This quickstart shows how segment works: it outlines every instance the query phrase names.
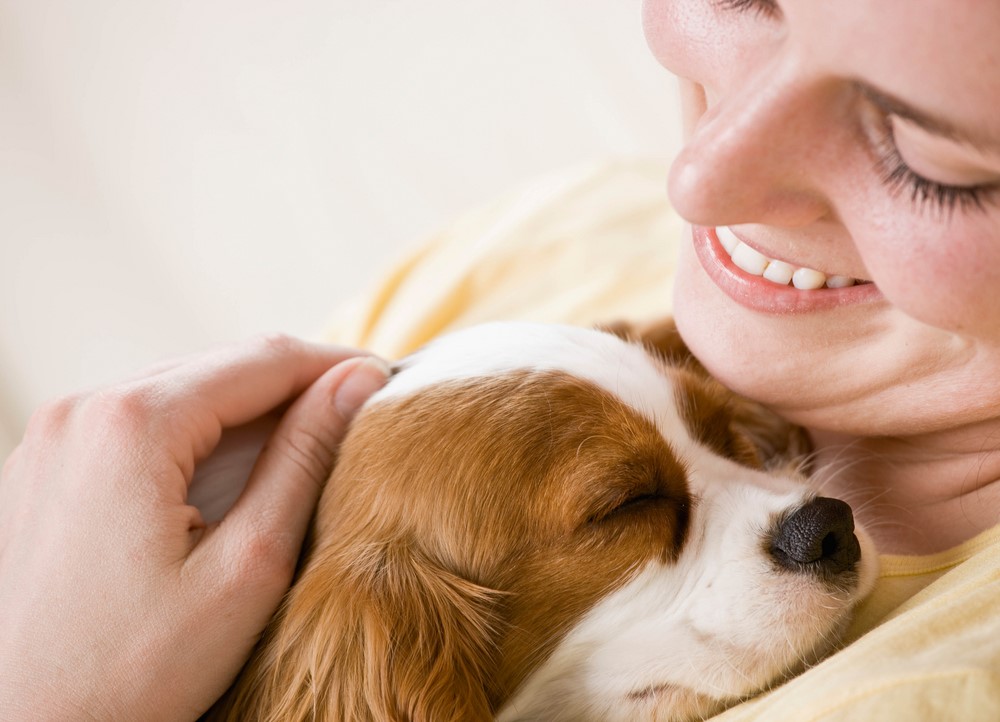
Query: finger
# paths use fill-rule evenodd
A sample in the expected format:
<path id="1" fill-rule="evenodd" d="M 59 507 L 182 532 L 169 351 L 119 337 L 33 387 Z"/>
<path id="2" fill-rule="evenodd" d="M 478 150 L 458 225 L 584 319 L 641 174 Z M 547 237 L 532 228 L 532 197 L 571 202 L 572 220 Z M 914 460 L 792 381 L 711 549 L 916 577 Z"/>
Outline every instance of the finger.
<path id="1" fill-rule="evenodd" d="M 273 336 L 265 336 L 236 343 L 223 345 L 205 350 L 169 357 L 154 361 L 147 365 L 136 370 L 122 379 L 122 383 L 128 383 L 140 381 L 162 375 L 170 371 L 203 362 L 214 356 L 221 358 L 240 349 L 260 345 L 280 344 L 286 342 L 296 343 L 296 339 L 279 335 Z M 304 345 L 311 345 L 337 353 L 345 352 L 354 355 L 367 354 L 368 352 L 359 349 L 329 344 L 319 344 L 301 341 Z"/>
<path id="2" fill-rule="evenodd" d="M 329 368 L 342 361 L 368 352 L 351 348 L 310 343 L 287 336 L 267 336 L 216 351 L 169 369 L 143 382 L 155 396 L 157 407 L 170 411 L 170 433 L 163 441 L 172 445 L 175 456 L 190 481 L 194 463 L 206 457 L 218 442 L 222 429 L 247 423 L 294 399 Z"/>
<path id="3" fill-rule="evenodd" d="M 357 408 L 387 380 L 390 371 L 384 361 L 375 357 L 365 357 L 344 362 L 333 368 L 295 402 L 280 423 L 260 456 L 244 491 L 222 523 L 220 531 L 228 534 L 227 525 L 238 536 L 249 535 L 267 540 L 266 547 L 288 564 L 297 558 L 309 520 L 333 465 L 337 448 Z"/>
<path id="4" fill-rule="evenodd" d="M 351 357 L 369 354 L 365 351 L 347 347 L 316 344 L 281 334 L 262 337 L 209 354 L 161 375 L 166 394 L 164 401 L 172 405 L 196 404 L 211 409 L 224 427 L 240 425 L 258 417 L 296 396 L 334 365 Z"/>

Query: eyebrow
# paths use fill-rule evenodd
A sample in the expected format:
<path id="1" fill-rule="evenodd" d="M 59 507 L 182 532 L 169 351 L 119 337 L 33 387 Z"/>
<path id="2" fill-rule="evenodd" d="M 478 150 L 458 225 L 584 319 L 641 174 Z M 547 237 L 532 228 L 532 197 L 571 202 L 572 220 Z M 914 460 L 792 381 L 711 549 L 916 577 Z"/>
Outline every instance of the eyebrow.
<path id="1" fill-rule="evenodd" d="M 965 131 L 946 119 L 938 117 L 920 110 L 885 92 L 865 83 L 857 82 L 856 84 L 861 93 L 887 115 L 893 115 L 909 121 L 931 133 L 973 148 L 987 154 L 1000 154 L 1000 140 L 986 135 L 979 135 Z"/>

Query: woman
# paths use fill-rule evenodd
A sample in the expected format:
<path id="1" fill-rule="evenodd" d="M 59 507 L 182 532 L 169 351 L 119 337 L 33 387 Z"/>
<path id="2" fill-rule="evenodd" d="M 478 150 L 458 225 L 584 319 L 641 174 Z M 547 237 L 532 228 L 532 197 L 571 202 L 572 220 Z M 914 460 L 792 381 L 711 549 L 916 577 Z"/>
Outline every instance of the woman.
<path id="1" fill-rule="evenodd" d="M 819 466 L 841 470 L 827 479 L 824 493 L 849 499 L 880 549 L 885 556 L 879 587 L 860 613 L 851 636 L 869 633 L 845 651 L 773 694 L 721 716 L 734 719 L 996 719 L 1000 715 L 999 556 L 1000 544 L 1000 297 L 1000 44 L 1000 4 L 975 2 L 813 2 L 809 0 L 646 0 L 644 26 L 655 57 L 681 78 L 687 143 L 669 173 L 673 207 L 694 226 L 689 241 L 681 245 L 674 310 L 680 331 L 697 357 L 723 382 L 810 429 Z"/>
<path id="2" fill-rule="evenodd" d="M 854 497 L 885 552 L 930 553 L 952 546 L 997 523 L 1000 510 L 1000 456 L 986 453 L 1000 436 L 1000 191 L 1000 9 L 994 3 L 831 3 L 730 0 L 713 3 L 651 1 L 645 5 L 649 43 L 659 60 L 682 78 L 687 144 L 670 172 L 670 197 L 675 208 L 695 227 L 693 243 L 682 245 L 675 313 L 683 335 L 697 356 L 724 382 L 811 429 L 823 463 L 834 454 L 853 465 L 851 472 L 831 481 L 832 490 Z M 726 226 L 762 255 L 833 277 L 875 281 L 834 291 L 797 292 L 729 268 L 708 228 Z M 761 259 L 741 247 L 731 260 L 759 275 Z"/>
<path id="3" fill-rule="evenodd" d="M 670 201 L 694 227 L 681 239 L 673 311 L 691 350 L 724 382 L 810 429 L 825 476 L 823 493 L 848 498 L 885 553 L 883 577 L 850 634 L 859 641 L 785 686 L 723 714 L 725 719 L 996 719 L 1000 714 L 1000 590 L 997 586 L 1000 411 L 1000 150 L 1000 6 L 978 0 L 841 0 L 646 0 L 646 36 L 657 59 L 682 78 L 686 144 L 670 173 Z M 17 718 L 193 718 L 225 690 L 287 584 L 306 522 L 350 409 L 381 383 L 384 372 L 375 360 L 345 360 L 352 353 L 278 339 L 195 359 L 106 391 L 52 405 L 40 413 L 5 468 L 0 488 L 0 630 L 0 707 Z M 194 464 L 216 444 L 221 430 L 248 421 L 292 400 L 240 500 L 220 526 L 208 526 L 183 502 Z"/>

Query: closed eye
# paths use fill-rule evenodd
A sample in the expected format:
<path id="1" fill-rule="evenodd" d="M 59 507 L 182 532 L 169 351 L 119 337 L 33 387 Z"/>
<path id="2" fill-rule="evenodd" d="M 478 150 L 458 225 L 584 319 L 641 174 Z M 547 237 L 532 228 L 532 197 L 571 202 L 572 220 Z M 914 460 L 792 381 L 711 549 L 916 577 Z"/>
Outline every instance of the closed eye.
<path id="1" fill-rule="evenodd" d="M 686 469 L 657 430 L 653 429 L 644 441 L 637 435 L 634 439 L 635 446 L 626 449 L 617 462 L 604 467 L 602 474 L 589 477 L 579 488 L 586 503 L 586 511 L 579 517 L 580 530 L 587 534 L 597 533 L 609 540 L 627 538 L 657 540 L 671 553 L 680 548 L 690 511 Z"/>
<path id="2" fill-rule="evenodd" d="M 588 534 L 596 534 L 606 542 L 624 542 L 640 548 L 649 543 L 656 545 L 662 561 L 667 562 L 677 558 L 684 544 L 694 507 L 694 500 L 689 496 L 685 486 L 674 490 L 664 489 L 623 495 L 587 520 L 586 529 Z"/>
<path id="3" fill-rule="evenodd" d="M 779 15 L 780 9 L 776 0 L 714 0 L 716 6 L 724 10 L 733 10 L 743 12 L 755 12 L 769 17 Z"/>
<path id="4" fill-rule="evenodd" d="M 608 494 L 588 516 L 586 520 L 588 524 L 597 524 L 616 519 L 627 514 L 646 511 L 654 505 L 667 499 L 664 495 L 653 489 L 646 490 L 636 489 Z"/>
<path id="5" fill-rule="evenodd" d="M 620 513 L 630 511 L 649 506 L 654 503 L 665 499 L 665 497 L 656 493 L 639 494 L 627 499 L 616 508 L 612 513 Z"/>
<path id="6" fill-rule="evenodd" d="M 638 515 L 669 511 L 674 512 L 681 511 L 686 508 L 687 504 L 676 496 L 656 491 L 649 491 L 626 496 L 619 500 L 608 505 L 588 518 L 588 524 L 597 524 L 621 520 Z"/>
<path id="7" fill-rule="evenodd" d="M 911 203 L 919 209 L 929 205 L 940 214 L 951 216 L 957 205 L 964 213 L 973 210 L 984 211 L 986 200 L 995 200 L 996 186 L 958 186 L 938 182 L 925 177 L 912 170 L 903 158 L 895 144 L 890 124 L 887 120 L 886 138 L 881 143 L 880 154 L 876 166 L 883 182 L 893 194 L 905 193 L 910 196 Z"/>

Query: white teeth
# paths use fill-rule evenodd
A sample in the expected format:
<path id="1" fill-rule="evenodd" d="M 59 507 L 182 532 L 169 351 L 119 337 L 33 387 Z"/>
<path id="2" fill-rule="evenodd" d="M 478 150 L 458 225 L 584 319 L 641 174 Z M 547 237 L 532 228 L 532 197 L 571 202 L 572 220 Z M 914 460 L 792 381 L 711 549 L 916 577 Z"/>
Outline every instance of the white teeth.
<path id="1" fill-rule="evenodd" d="M 770 261 L 762 276 L 771 281 L 780 285 L 787 285 L 791 282 L 795 268 L 789 264 L 782 261 L 775 261 Z"/>
<path id="2" fill-rule="evenodd" d="M 826 280 L 826 286 L 829 288 L 842 288 L 852 286 L 855 284 L 855 279 L 850 277 L 833 275 L 835 276 L 829 276 Z"/>
<path id="3" fill-rule="evenodd" d="M 761 253 L 744 243 L 728 227 L 720 226 L 715 229 L 720 243 L 730 256 L 734 264 L 742 270 L 751 275 L 760 276 L 779 285 L 792 285 L 799 290 L 814 290 L 826 287 L 832 289 L 849 287 L 859 282 L 851 277 L 834 275 L 830 276 L 814 269 L 793 266 L 783 261 L 769 259 Z"/>
<path id="4" fill-rule="evenodd" d="M 823 287 L 826 282 L 826 275 L 821 272 L 807 268 L 797 268 L 793 274 L 792 279 L 792 285 L 796 288 L 802 290 L 815 290 Z"/>
<path id="5" fill-rule="evenodd" d="M 739 241 L 731 256 L 734 264 L 743 270 L 753 275 L 759 276 L 763 274 L 768 264 L 768 258 L 754 249 Z"/>
<path id="6" fill-rule="evenodd" d="M 736 248 L 741 242 L 739 238 L 727 227 L 722 226 L 716 229 L 720 242 L 731 257 Z"/>

